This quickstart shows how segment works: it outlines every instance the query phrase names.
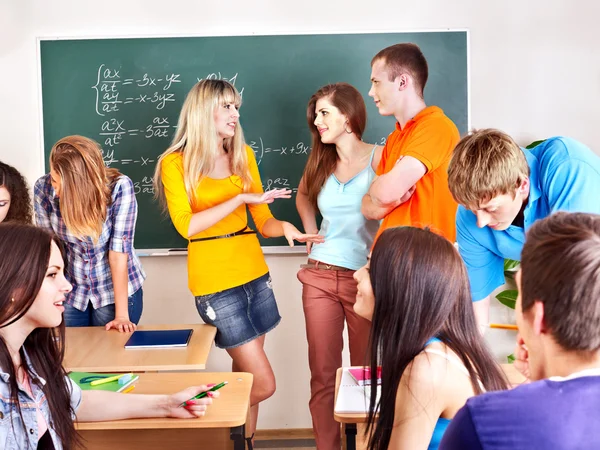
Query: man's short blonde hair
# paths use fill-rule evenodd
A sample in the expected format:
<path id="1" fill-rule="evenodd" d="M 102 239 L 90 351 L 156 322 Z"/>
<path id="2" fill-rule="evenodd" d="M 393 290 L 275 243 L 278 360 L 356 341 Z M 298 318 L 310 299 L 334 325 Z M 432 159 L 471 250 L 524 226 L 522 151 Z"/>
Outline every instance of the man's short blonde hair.
<path id="1" fill-rule="evenodd" d="M 474 131 L 459 141 L 454 150 L 448 169 L 448 182 L 450 191 L 457 202 L 470 209 L 479 209 L 479 205 L 498 195 L 507 194 L 515 195 L 515 190 L 529 174 L 529 167 L 524 153 L 512 138 L 506 134 L 496 129 L 483 129 Z"/>

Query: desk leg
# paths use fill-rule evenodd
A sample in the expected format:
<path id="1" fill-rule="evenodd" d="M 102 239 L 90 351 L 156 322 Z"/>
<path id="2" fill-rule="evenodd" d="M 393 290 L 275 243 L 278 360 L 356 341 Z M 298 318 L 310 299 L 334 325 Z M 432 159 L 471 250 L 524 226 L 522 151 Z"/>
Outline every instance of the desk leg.
<path id="1" fill-rule="evenodd" d="M 245 424 L 237 427 L 232 427 L 230 430 L 230 438 L 234 443 L 234 450 L 246 450 L 245 429 Z"/>
<path id="2" fill-rule="evenodd" d="M 352 423 L 348 423 L 343 427 L 345 428 L 346 442 L 346 450 L 356 450 L 356 442 L 357 428 L 356 424 Z"/>

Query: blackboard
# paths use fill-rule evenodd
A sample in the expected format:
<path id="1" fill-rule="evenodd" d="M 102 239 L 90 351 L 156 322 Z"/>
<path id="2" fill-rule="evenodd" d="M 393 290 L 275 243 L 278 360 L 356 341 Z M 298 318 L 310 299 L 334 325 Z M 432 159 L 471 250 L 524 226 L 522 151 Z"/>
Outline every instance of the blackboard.
<path id="1" fill-rule="evenodd" d="M 383 143 L 394 126 L 394 118 L 380 116 L 368 93 L 370 86 L 370 60 L 380 49 L 399 42 L 413 42 L 420 46 L 428 61 L 430 73 L 425 93 L 426 103 L 440 106 L 456 124 L 462 134 L 468 130 L 467 31 L 443 31 L 442 32 L 198 37 L 94 39 L 39 39 L 45 168 L 52 145 L 64 135 L 79 134 L 95 139 L 102 145 L 105 162 L 131 177 L 135 184 L 139 209 L 135 245 L 137 249 L 166 249 L 186 247 L 187 243 L 175 230 L 169 218 L 163 215 L 153 197 L 152 179 L 156 158 L 169 146 L 185 96 L 194 83 L 203 78 L 222 78 L 233 82 L 242 95 L 241 121 L 247 142 L 254 149 L 265 189 L 288 187 L 296 191 L 311 145 L 306 120 L 306 105 L 311 95 L 324 84 L 343 81 L 355 85 L 363 95 L 368 109 L 368 124 L 364 138 L 365 142 Z M 271 206 L 274 216 L 301 226 L 293 199 L 274 202 Z M 285 239 L 260 239 L 263 246 L 286 246 Z"/>

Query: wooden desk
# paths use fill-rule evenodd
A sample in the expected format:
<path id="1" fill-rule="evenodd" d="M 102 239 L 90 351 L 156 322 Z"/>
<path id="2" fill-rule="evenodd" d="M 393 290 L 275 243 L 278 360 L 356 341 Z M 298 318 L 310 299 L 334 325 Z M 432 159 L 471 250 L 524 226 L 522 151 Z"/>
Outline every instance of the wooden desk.
<path id="1" fill-rule="evenodd" d="M 123 372 L 203 370 L 216 333 L 216 328 L 212 326 L 203 324 L 192 325 L 161 325 L 139 326 L 137 330 L 187 329 L 192 328 L 193 332 L 188 347 L 163 349 L 125 349 L 124 345 L 132 333 L 121 333 L 115 330 L 105 331 L 104 327 L 66 327 L 66 350 L 63 364 L 68 371 L 93 372 Z"/>
<path id="2" fill-rule="evenodd" d="M 77 423 L 76 428 L 81 436 L 85 439 L 84 444 L 88 450 L 98 450 L 102 449 L 121 450 L 142 449 L 146 450 L 171 449 L 185 450 L 190 449 L 218 449 L 225 448 L 239 450 L 245 449 L 245 424 L 248 416 L 253 375 L 249 373 L 149 373 L 141 374 L 131 394 L 171 394 L 190 386 L 228 381 L 228 385 L 219 390 L 220 395 L 208 409 L 204 417 L 196 419 L 178 419 L 166 418 L 121 420 L 117 421 Z"/>
<path id="3" fill-rule="evenodd" d="M 347 450 L 355 450 L 356 446 L 357 424 L 366 423 L 367 421 L 367 414 L 339 414 L 334 412 L 334 419 L 344 425 Z M 512 364 L 500 364 L 511 386 L 514 387 L 526 381 L 526 378 L 521 373 L 516 370 Z M 335 400 L 334 405 L 337 401 L 337 397 L 342 373 L 342 368 L 338 368 L 336 374 Z"/>

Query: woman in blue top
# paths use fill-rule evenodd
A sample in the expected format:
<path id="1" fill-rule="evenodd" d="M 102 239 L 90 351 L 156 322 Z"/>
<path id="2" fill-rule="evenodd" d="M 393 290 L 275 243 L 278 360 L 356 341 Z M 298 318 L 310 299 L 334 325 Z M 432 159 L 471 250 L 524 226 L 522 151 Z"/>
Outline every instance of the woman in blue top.
<path id="1" fill-rule="evenodd" d="M 309 259 L 297 275 L 303 286 L 303 305 L 305 316 L 311 374 L 311 396 L 310 405 L 317 448 L 325 450 L 340 448 L 340 427 L 333 417 L 335 373 L 342 363 L 343 331 L 345 320 L 348 326 L 350 353 L 352 364 L 365 365 L 370 323 L 353 312 L 357 286 L 352 278 L 354 271 L 364 265 L 375 235 L 379 227 L 379 221 L 367 220 L 361 213 L 361 199 L 368 191 L 381 156 L 381 147 L 363 142 L 361 138 L 366 125 L 366 108 L 361 94 L 349 84 L 339 83 L 322 87 L 311 97 L 307 109 L 307 121 L 312 134 L 312 149 L 298 191 L 296 205 L 306 233 L 318 233 L 326 237 L 323 244 L 307 244 Z M 317 229 L 316 212 L 322 215 L 321 230 Z"/>
<path id="2" fill-rule="evenodd" d="M 476 324 L 465 267 L 455 247 L 444 238 L 428 230 L 410 227 L 399 227 L 385 230 L 375 243 L 370 262 L 354 274 L 359 288 L 354 311 L 372 321 L 373 331 L 370 338 L 370 362 L 372 377 L 372 386 L 376 386 L 376 366 L 382 366 L 381 399 L 376 405 L 376 395 L 371 395 L 368 426 L 369 450 L 400 449 L 420 450 L 437 449 L 443 434 L 450 421 L 468 398 L 486 391 L 507 389 L 507 381 L 486 346 Z"/>

